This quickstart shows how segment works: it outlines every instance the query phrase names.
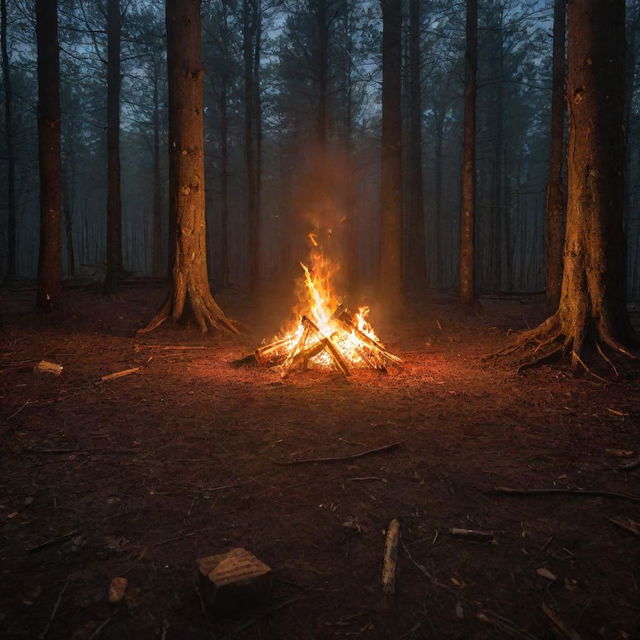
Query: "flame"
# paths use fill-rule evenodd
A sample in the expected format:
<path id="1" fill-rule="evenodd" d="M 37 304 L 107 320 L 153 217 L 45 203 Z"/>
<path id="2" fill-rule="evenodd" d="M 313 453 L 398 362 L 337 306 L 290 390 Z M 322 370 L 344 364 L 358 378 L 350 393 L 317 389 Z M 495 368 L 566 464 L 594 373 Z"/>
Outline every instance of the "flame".
<path id="1" fill-rule="evenodd" d="M 304 274 L 300 281 L 299 300 L 291 326 L 274 338 L 273 342 L 256 350 L 257 358 L 261 349 L 282 363 L 282 376 L 286 376 L 299 362 L 304 368 L 310 364 L 325 368 L 334 366 L 348 376 L 351 367 L 366 367 L 386 371 L 385 360 L 398 364 L 400 359 L 388 353 L 368 320 L 369 307 L 361 306 L 353 316 L 345 308 L 335 292 L 332 279 L 339 268 L 323 255 L 316 235 L 312 233 L 308 236 L 313 246 L 310 256 L 310 266 L 300 262 Z"/>

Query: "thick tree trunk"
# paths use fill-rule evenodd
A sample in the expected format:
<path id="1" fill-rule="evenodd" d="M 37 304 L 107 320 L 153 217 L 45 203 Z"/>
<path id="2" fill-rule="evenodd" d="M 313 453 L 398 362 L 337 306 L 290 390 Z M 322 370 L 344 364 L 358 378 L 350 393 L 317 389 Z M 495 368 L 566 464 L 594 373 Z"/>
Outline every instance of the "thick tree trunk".
<path id="1" fill-rule="evenodd" d="M 409 210 L 410 218 L 408 226 L 409 234 L 409 273 L 412 290 L 424 294 L 426 287 L 426 267 L 425 230 L 422 163 L 422 97 L 421 74 L 421 21 L 420 0 L 410 0 L 409 53 L 409 69 L 410 77 L 409 81 L 410 99 L 410 183 L 411 205 Z"/>
<path id="2" fill-rule="evenodd" d="M 72 191 L 74 184 L 74 173 L 73 168 L 74 148 L 73 141 L 69 140 L 68 156 L 64 159 L 67 164 L 63 171 L 62 211 L 64 219 L 64 225 L 66 245 L 67 265 L 67 271 L 68 275 L 73 277 L 75 274 L 75 256 L 73 236 L 73 210 Z"/>
<path id="3" fill-rule="evenodd" d="M 243 0 L 243 50 L 244 72 L 244 99 L 245 115 L 244 119 L 245 133 L 245 159 L 247 179 L 247 207 L 249 238 L 249 284 L 251 290 L 256 290 L 258 283 L 259 225 L 256 198 L 256 155 L 255 132 L 255 87 L 253 65 L 256 19 L 256 0 Z"/>
<path id="4" fill-rule="evenodd" d="M 6 0 L 0 0 L 0 33 L 4 95 L 4 106 L 6 161 L 7 198 L 7 252 L 6 281 L 11 282 L 17 276 L 16 249 L 16 214 L 15 191 L 15 166 L 12 121 L 13 98 L 11 82 L 11 73 L 7 43 L 7 27 L 8 21 Z"/>
<path id="5" fill-rule="evenodd" d="M 382 297 L 386 300 L 391 310 L 398 307 L 404 296 L 403 269 L 403 245 L 401 145 L 401 0 L 381 0 L 383 20 L 382 65 L 383 69 L 382 90 L 381 189 L 381 236 L 379 266 L 379 283 Z"/>
<path id="6" fill-rule="evenodd" d="M 170 217 L 174 240 L 172 254 L 172 281 L 168 298 L 156 315 L 141 332 L 151 331 L 169 317 L 176 320 L 182 317 L 186 308 L 190 308 L 202 332 L 212 327 L 227 331 L 238 332 L 233 323 L 226 317 L 212 296 L 209 286 L 206 253 L 204 157 L 203 102 L 203 72 L 201 58 L 200 0 L 166 0 L 166 17 L 168 56 L 169 102 L 169 159 Z"/>
<path id="7" fill-rule="evenodd" d="M 459 294 L 461 303 L 471 306 L 475 304 L 475 207 L 476 203 L 475 192 L 476 171 L 475 164 L 476 140 L 476 87 L 477 65 L 477 0 L 467 0 L 464 109 L 463 155 L 462 172 L 462 193 L 460 231 Z"/>
<path id="8" fill-rule="evenodd" d="M 106 293 L 113 293 L 117 288 L 122 275 L 121 198 L 120 175 L 120 100 L 121 78 L 120 69 L 121 23 L 120 0 L 109 0 L 107 10 L 107 269 L 104 287 Z"/>
<path id="9" fill-rule="evenodd" d="M 261 208 L 262 196 L 262 145 L 263 141 L 261 79 L 260 73 L 262 46 L 262 0 L 255 0 L 255 37 L 253 63 L 254 85 L 254 97 L 255 147 L 255 160 L 256 164 L 255 185 L 255 207 L 258 230 L 258 235 L 256 251 L 256 264 L 255 268 L 257 273 L 256 281 L 259 281 L 260 239 L 260 222 L 262 218 Z"/>
<path id="10" fill-rule="evenodd" d="M 493 255 L 492 266 L 492 279 L 493 287 L 496 292 L 502 291 L 502 283 L 504 274 L 503 253 L 504 248 L 503 231 L 503 218 L 505 214 L 504 208 L 503 191 L 504 178 L 503 171 L 503 152 L 504 144 L 503 140 L 504 110 L 504 37 L 503 33 L 504 23 L 502 9 L 499 16 L 498 38 L 498 53 L 497 76 L 494 113 L 495 119 L 495 139 L 493 177 L 493 228 L 492 251 Z"/>
<path id="11" fill-rule="evenodd" d="M 160 62 L 158 58 L 154 59 L 153 93 L 153 234 L 152 265 L 153 273 L 157 277 L 166 275 L 166 266 L 163 266 L 162 225 L 162 191 L 160 161 L 160 103 L 159 96 L 160 74 Z"/>
<path id="12" fill-rule="evenodd" d="M 36 30 L 38 57 L 38 122 L 39 144 L 40 208 L 40 244 L 38 274 L 37 306 L 39 310 L 48 311 L 54 309 L 59 303 L 61 270 L 60 261 L 61 162 L 60 155 L 60 116 L 57 0 L 36 0 Z"/>
<path id="13" fill-rule="evenodd" d="M 347 273 L 345 280 L 348 292 L 355 293 L 359 284 L 358 261 L 358 244 L 356 218 L 356 184 L 354 168 L 354 158 L 353 111 L 354 107 L 353 90 L 353 53 L 354 47 L 353 22 L 354 2 L 351 0 L 346 3 L 344 25 L 345 57 L 345 71 L 342 89 L 345 106 L 344 117 L 344 138 L 346 161 L 348 172 L 345 197 L 346 223 L 344 246 L 344 261 Z"/>
<path id="14" fill-rule="evenodd" d="M 228 195 L 229 177 L 228 138 L 228 76 L 224 71 L 221 80 L 220 103 L 220 142 L 221 164 L 221 249 L 222 283 L 223 287 L 229 286 L 229 257 L 228 246 L 229 234 L 228 230 L 229 212 L 229 199 Z"/>
<path id="15" fill-rule="evenodd" d="M 554 8 L 552 82 L 551 126 L 550 140 L 551 144 L 550 171 L 546 197 L 546 301 L 547 309 L 551 314 L 557 309 L 561 290 L 563 266 L 562 261 L 566 199 L 564 184 L 565 159 L 564 152 L 564 123 L 566 107 L 565 98 L 565 38 L 566 0 L 555 0 Z"/>
<path id="16" fill-rule="evenodd" d="M 317 0 L 317 6 L 316 18 L 317 24 L 317 49 L 318 71 L 318 99 L 317 122 L 317 136 L 319 149 L 322 153 L 326 148 L 328 131 L 327 110 L 328 94 L 329 44 L 329 32 L 327 0 Z"/>
<path id="17" fill-rule="evenodd" d="M 567 90 L 569 119 L 568 172 L 568 194 L 564 254 L 564 271 L 558 311 L 537 328 L 523 334 L 517 343 L 532 346 L 536 361 L 556 353 L 571 353 L 572 367 L 587 366 L 583 359 L 585 346 L 602 342 L 617 351 L 631 356 L 628 347 L 632 337 L 625 296 L 625 246 L 623 229 L 624 169 L 624 92 L 625 0 L 570 0 L 568 7 L 568 85 Z"/>
<path id="18" fill-rule="evenodd" d="M 435 124 L 434 165 L 434 180 L 435 186 L 433 220 L 433 239 L 432 243 L 434 265 L 432 283 L 437 287 L 442 286 L 442 274 L 444 270 L 442 262 L 443 256 L 442 243 L 443 245 L 442 230 L 443 207 L 442 202 L 443 180 L 443 167 L 444 163 L 443 152 L 444 125 L 445 115 L 445 108 L 439 109 L 437 106 L 434 110 Z"/>

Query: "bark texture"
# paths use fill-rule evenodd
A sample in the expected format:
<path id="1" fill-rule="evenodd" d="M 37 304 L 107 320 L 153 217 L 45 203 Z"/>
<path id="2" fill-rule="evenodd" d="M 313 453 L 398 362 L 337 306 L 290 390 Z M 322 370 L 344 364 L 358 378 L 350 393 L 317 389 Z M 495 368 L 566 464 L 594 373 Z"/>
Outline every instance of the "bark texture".
<path id="1" fill-rule="evenodd" d="M 122 251 L 120 157 L 120 118 L 121 62 L 120 58 L 121 40 L 121 16 L 119 0 L 109 0 L 107 8 L 107 269 L 104 287 L 106 293 L 113 293 L 117 288 L 122 275 Z"/>
<path id="2" fill-rule="evenodd" d="M 13 99 L 9 59 L 7 43 L 7 27 L 8 21 L 6 0 L 0 0 L 0 33 L 2 64 L 2 70 L 4 94 L 4 113 L 6 157 L 7 203 L 7 254 L 6 277 L 7 282 L 11 282 L 17 275 L 16 250 L 16 212 L 15 189 L 15 167 L 12 122 Z"/>
<path id="3" fill-rule="evenodd" d="M 569 117 L 568 174 L 568 194 L 564 254 L 564 270 L 558 311 L 540 326 L 521 335 L 515 346 L 533 347 L 535 362 L 557 353 L 570 353 L 572 367 L 587 366 L 583 358 L 586 346 L 594 345 L 610 365 L 599 343 L 635 358 L 628 348 L 632 337 L 625 296 L 625 245 L 623 232 L 624 166 L 624 92 L 625 0 L 570 0 L 568 4 L 568 66 L 567 93 Z"/>
<path id="4" fill-rule="evenodd" d="M 168 51 L 169 100 L 169 160 L 170 222 L 173 232 L 171 287 L 167 299 L 157 314 L 140 332 L 145 333 L 154 329 L 169 317 L 178 321 L 189 308 L 202 332 L 214 328 L 237 333 L 235 325 L 227 318 L 212 296 L 209 286 L 206 253 L 203 110 L 203 72 L 201 59 L 200 0 L 166 0 L 166 20 Z"/>
<path id="5" fill-rule="evenodd" d="M 381 237 L 379 267 L 379 283 L 382 296 L 392 309 L 401 303 L 404 293 L 403 272 L 403 241 L 401 149 L 401 0 L 381 0 L 383 20 L 383 35 L 382 52 L 383 58 L 382 105 L 381 194 Z"/>
<path id="6" fill-rule="evenodd" d="M 252 290 L 257 289 L 259 276 L 259 233 L 260 223 L 258 183 L 259 182 L 258 169 L 256 106 L 259 89 L 256 83 L 254 60 L 258 53 L 256 49 L 258 22 L 260 15 L 258 4 L 261 0 L 243 0 L 243 52 L 244 74 L 244 98 L 245 114 L 244 118 L 245 138 L 245 161 L 247 180 L 247 209 L 249 233 L 249 285 Z"/>
<path id="7" fill-rule="evenodd" d="M 476 88 L 477 66 L 477 0 L 467 0 L 465 72 L 463 152 L 462 179 L 462 193 L 460 231 L 459 297 L 462 303 L 470 306 L 475 304 L 475 190 L 476 172 L 475 163 L 476 141 Z"/>
<path id="8" fill-rule="evenodd" d="M 552 82 L 550 173 L 546 197 L 546 300 L 547 310 L 552 313 L 557 309 L 560 297 L 563 267 L 562 263 L 566 198 L 564 182 L 565 163 L 564 148 L 564 124 L 566 108 L 565 95 L 565 66 L 566 62 L 565 49 L 566 30 L 565 26 L 567 0 L 555 0 L 554 8 Z"/>
<path id="9" fill-rule="evenodd" d="M 60 243 L 61 179 L 60 135 L 59 58 L 57 24 L 57 0 L 36 0 L 36 33 L 38 57 L 38 135 L 40 194 L 40 242 L 38 272 L 37 307 L 44 311 L 52 310 L 59 304 L 61 269 L 60 260 Z"/>
<path id="10" fill-rule="evenodd" d="M 409 66 L 410 124 L 411 135 L 410 146 L 410 189 L 411 197 L 409 213 L 411 218 L 408 222 L 409 232 L 408 262 L 411 287 L 416 292 L 424 293 L 426 286 L 425 220 L 424 211 L 422 158 L 422 107 L 421 64 L 421 21 L 420 0 L 410 0 L 409 51 Z"/>

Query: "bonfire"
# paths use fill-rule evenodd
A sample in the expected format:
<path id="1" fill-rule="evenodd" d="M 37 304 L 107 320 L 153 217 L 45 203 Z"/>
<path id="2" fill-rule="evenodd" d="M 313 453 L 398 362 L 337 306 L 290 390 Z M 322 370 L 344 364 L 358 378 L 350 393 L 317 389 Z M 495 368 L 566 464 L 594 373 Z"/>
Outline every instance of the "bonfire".
<path id="1" fill-rule="evenodd" d="M 336 270 L 331 261 L 325 258 L 314 237 L 311 233 L 310 238 L 314 247 L 310 255 L 310 267 L 301 262 L 303 273 L 300 283 L 298 304 L 294 311 L 294 319 L 287 329 L 281 332 L 270 341 L 259 346 L 250 354 L 234 363 L 240 365 L 253 362 L 266 367 L 280 367 L 280 374 L 283 379 L 297 368 L 305 370 L 312 366 L 320 368 L 334 368 L 346 376 L 350 376 L 352 368 L 370 368 L 386 374 L 388 365 L 398 365 L 402 362 L 400 358 L 388 352 L 376 334 L 368 319 L 369 308 L 364 306 L 351 313 L 334 293 L 333 278 Z"/>

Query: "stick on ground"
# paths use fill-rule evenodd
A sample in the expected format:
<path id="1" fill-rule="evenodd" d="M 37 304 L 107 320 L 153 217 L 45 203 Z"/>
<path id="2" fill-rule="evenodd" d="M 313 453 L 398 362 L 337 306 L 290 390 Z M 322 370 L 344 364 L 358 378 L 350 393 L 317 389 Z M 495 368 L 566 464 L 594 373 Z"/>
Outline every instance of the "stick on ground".
<path id="1" fill-rule="evenodd" d="M 285 461 L 276 461 L 276 464 L 283 465 L 288 465 L 312 463 L 339 462 L 351 460 L 377 453 L 393 449 L 407 441 L 403 440 L 373 449 L 350 455 L 337 457 L 315 458 L 304 459 Z"/>
<path id="2" fill-rule="evenodd" d="M 538 496 L 549 495 L 568 495 L 590 497 L 606 497 L 622 499 L 634 502 L 640 503 L 640 496 L 630 494 L 600 490 L 570 489 L 531 489 L 529 490 L 504 487 L 496 487 L 487 493 L 491 495 L 531 496 L 540 495 Z"/>
<path id="3" fill-rule="evenodd" d="M 550 619 L 553 624 L 562 634 L 565 637 L 569 640 L 582 640 L 581 636 L 553 610 L 543 603 L 542 608 L 543 613 Z"/>
<path id="4" fill-rule="evenodd" d="M 383 593 L 389 595 L 393 595 L 395 591 L 395 577 L 397 565 L 398 549 L 400 538 L 400 525 L 397 519 L 393 519 L 390 523 L 387 532 L 385 544 L 382 577 L 382 585 Z"/>

